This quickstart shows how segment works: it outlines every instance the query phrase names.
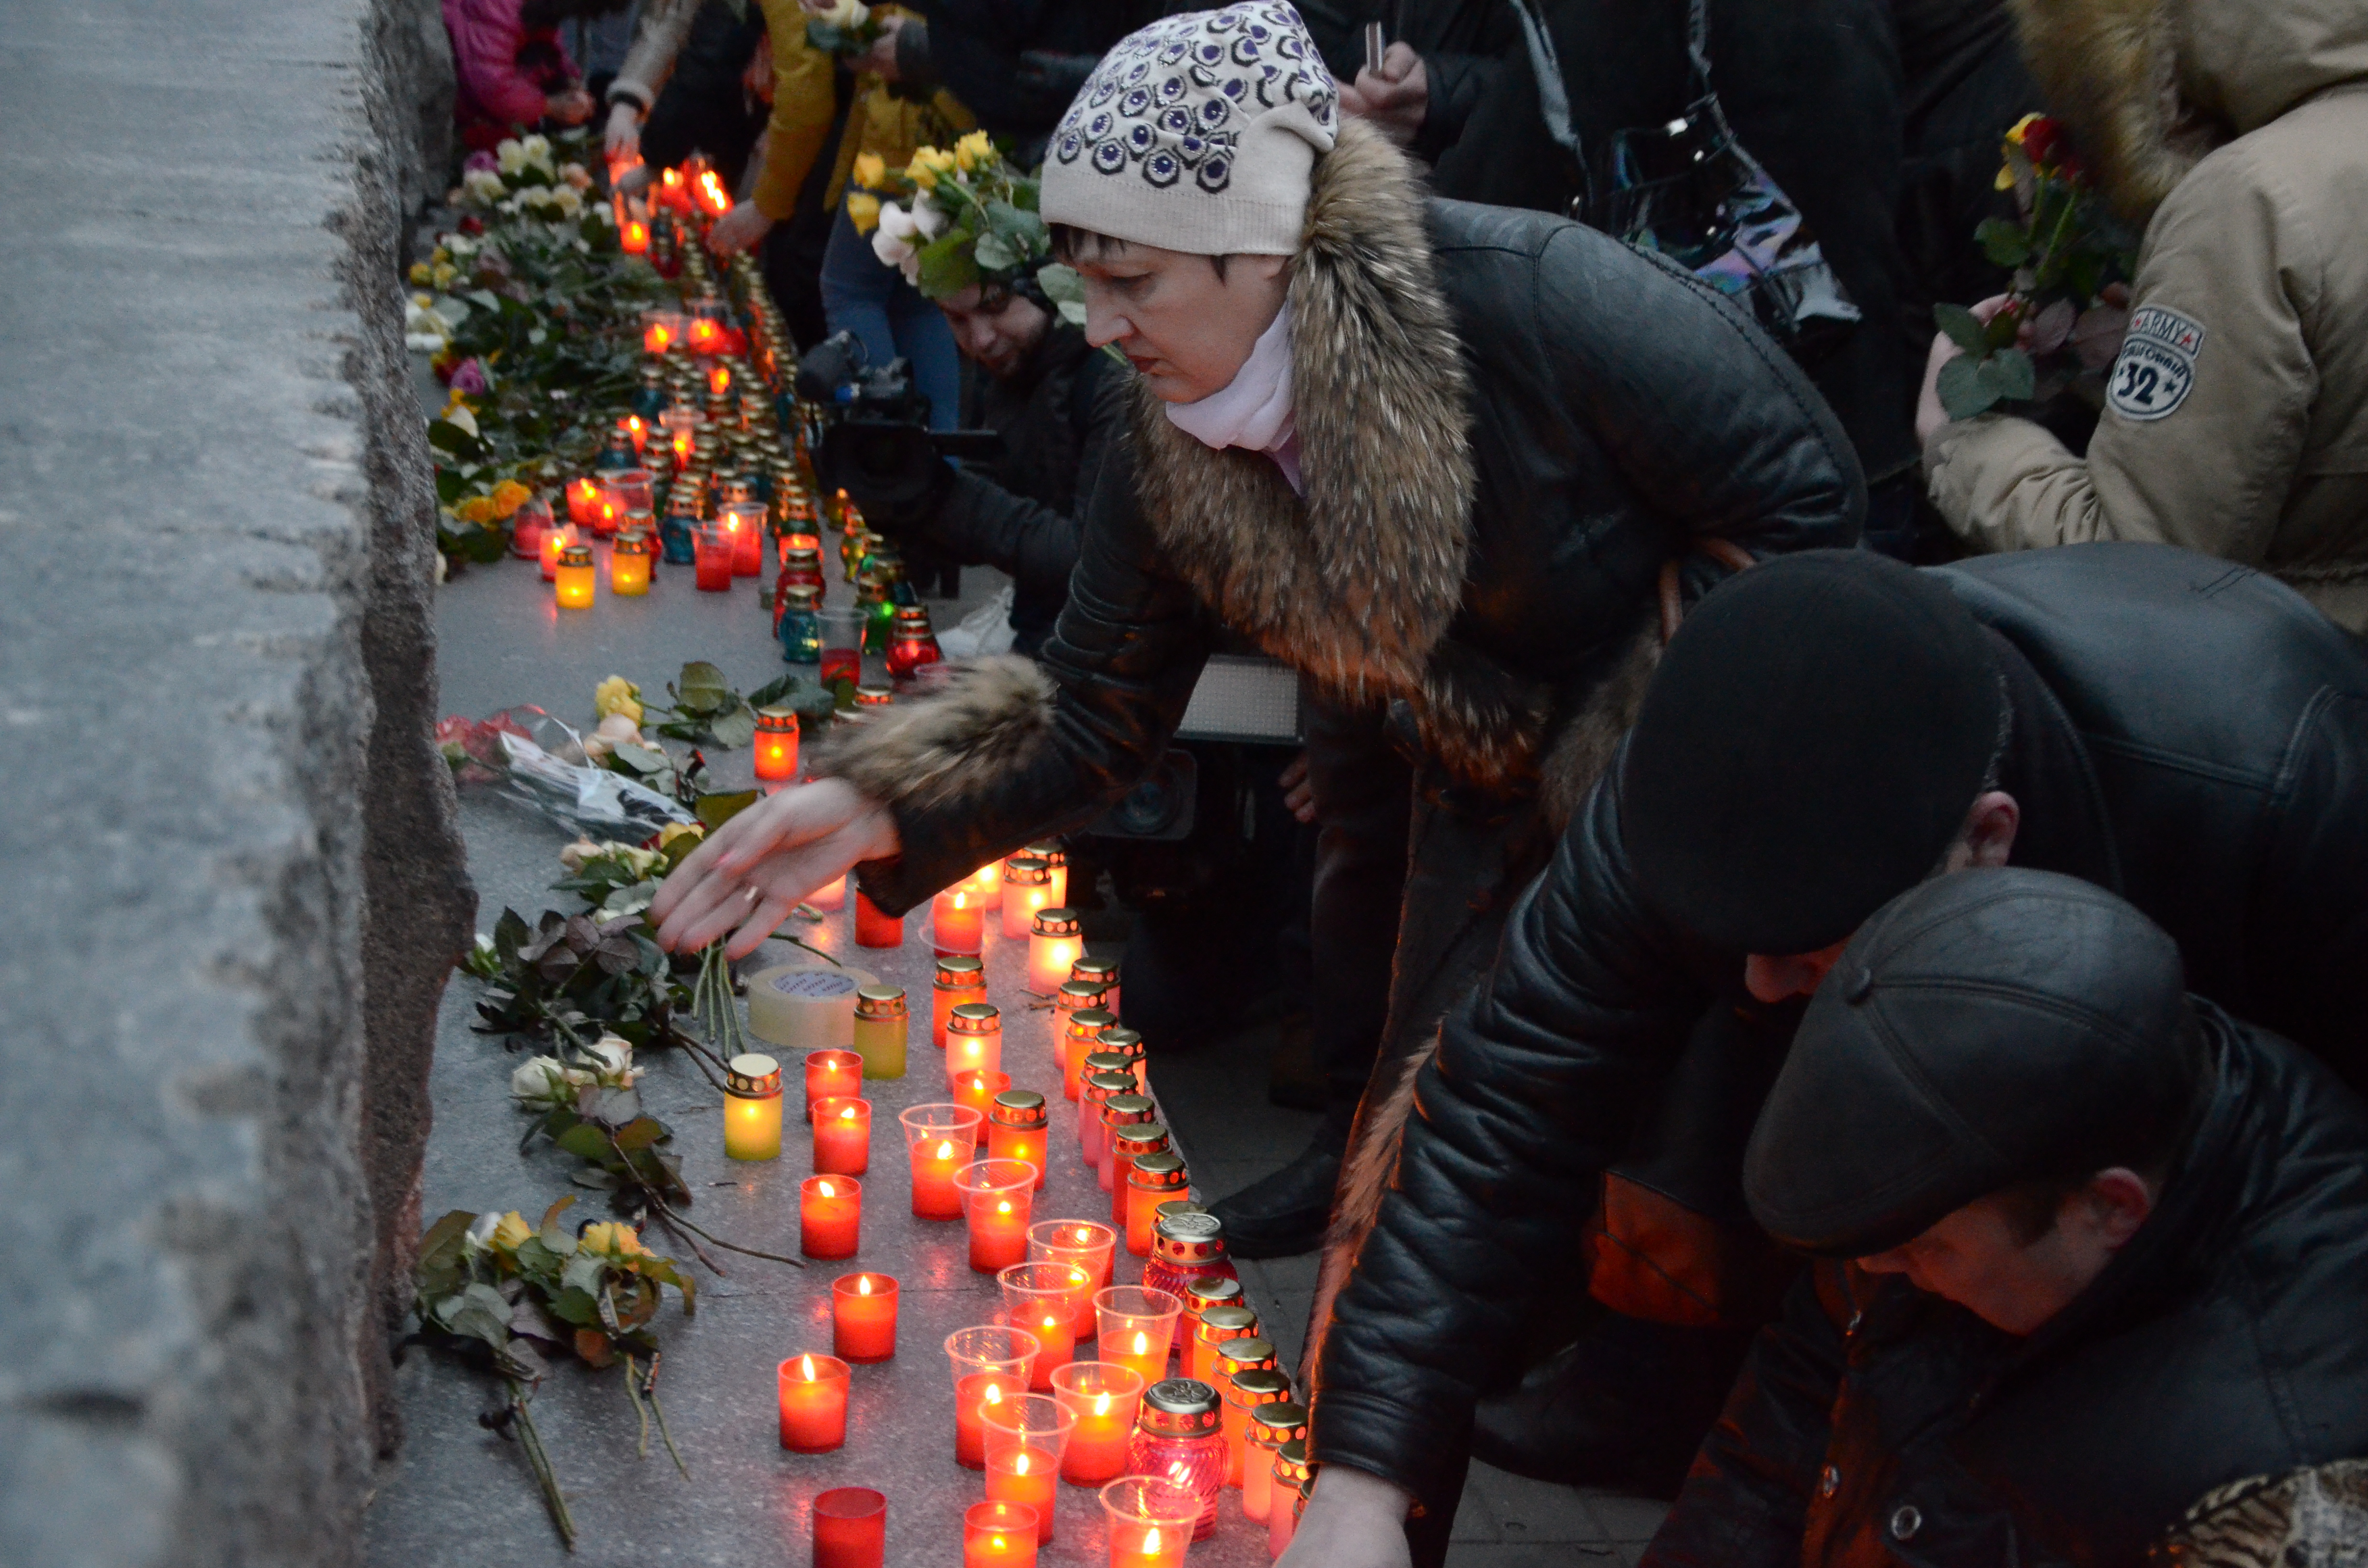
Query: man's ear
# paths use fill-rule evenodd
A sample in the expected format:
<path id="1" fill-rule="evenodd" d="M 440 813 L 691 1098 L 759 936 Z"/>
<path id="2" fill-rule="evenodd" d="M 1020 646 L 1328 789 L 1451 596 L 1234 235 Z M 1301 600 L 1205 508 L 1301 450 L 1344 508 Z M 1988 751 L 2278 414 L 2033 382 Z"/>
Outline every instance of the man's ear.
<path id="1" fill-rule="evenodd" d="M 2099 1242 L 2109 1250 L 2119 1250 L 2135 1235 L 2152 1213 L 2155 1200 L 2153 1190 L 2142 1176 L 2127 1167 L 2115 1166 L 2097 1173 L 2073 1200 L 2086 1205 Z"/>
<path id="2" fill-rule="evenodd" d="M 2020 823 L 2020 807 L 2013 796 L 2002 790 L 1990 790 L 1976 798 L 1968 814 L 1965 840 L 1970 855 L 1967 866 L 1993 869 L 2008 866 Z"/>

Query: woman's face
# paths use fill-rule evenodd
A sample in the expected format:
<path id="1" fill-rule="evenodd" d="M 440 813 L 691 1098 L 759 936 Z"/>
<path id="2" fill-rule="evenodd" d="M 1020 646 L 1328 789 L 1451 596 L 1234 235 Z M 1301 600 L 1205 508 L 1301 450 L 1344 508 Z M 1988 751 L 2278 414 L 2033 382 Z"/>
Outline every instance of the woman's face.
<path id="1" fill-rule="evenodd" d="M 1163 402 L 1195 403 L 1226 387 L 1247 359 L 1258 339 L 1274 321 L 1285 297 L 1288 256 L 1238 254 L 1228 257 L 1223 278 L 1209 256 L 1130 243 L 1106 242 L 1105 248 L 1073 262 L 1085 282 L 1087 340 L 1097 347 L 1114 343 Z"/>

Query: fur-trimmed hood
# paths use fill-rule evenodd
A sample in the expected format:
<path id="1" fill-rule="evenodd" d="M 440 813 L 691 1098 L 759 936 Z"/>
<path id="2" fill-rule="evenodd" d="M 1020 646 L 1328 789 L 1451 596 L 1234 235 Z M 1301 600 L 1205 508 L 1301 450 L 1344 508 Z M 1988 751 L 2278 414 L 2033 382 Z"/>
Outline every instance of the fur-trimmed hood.
<path id="1" fill-rule="evenodd" d="M 2251 132 L 2328 87 L 2368 78 L 2368 6 L 2356 0 L 2010 0 L 2024 53 L 2052 111 L 2070 125 L 2117 211 L 2141 224 L 2202 156 L 2234 137 Z"/>

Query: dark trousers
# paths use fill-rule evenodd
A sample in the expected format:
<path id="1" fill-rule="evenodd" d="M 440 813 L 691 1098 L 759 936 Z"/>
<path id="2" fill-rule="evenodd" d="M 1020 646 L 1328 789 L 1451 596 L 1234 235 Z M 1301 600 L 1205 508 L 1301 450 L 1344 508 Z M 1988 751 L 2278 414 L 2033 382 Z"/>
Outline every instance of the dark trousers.
<path id="1" fill-rule="evenodd" d="M 1311 707 L 1306 744 L 1317 832 L 1310 919 L 1312 1035 L 1315 1057 L 1327 1086 L 1326 1135 L 1345 1145 L 1381 1044 L 1387 1016 L 1400 911 L 1406 881 L 1412 770 L 1387 741 L 1380 710 L 1359 712 L 1318 703 Z"/>

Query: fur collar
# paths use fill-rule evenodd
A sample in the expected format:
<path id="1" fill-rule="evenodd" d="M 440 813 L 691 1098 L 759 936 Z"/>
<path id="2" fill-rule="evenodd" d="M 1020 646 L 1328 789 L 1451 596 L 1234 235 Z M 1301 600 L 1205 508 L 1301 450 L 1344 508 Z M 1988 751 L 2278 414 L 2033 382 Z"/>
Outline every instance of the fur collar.
<path id="1" fill-rule="evenodd" d="M 1463 601 L 1476 472 L 1469 440 L 1470 389 L 1461 343 L 1436 278 L 1420 187 L 1405 155 L 1360 121 L 1345 121 L 1337 146 L 1317 164 L 1303 244 L 1289 273 L 1294 413 L 1307 496 L 1303 504 L 1264 454 L 1210 449 L 1172 425 L 1139 382 L 1132 409 L 1141 503 L 1168 562 L 1231 626 L 1313 678 L 1333 699 L 1359 707 L 1402 699 L 1413 704 L 1427 742 L 1459 774 L 1483 785 L 1505 785 L 1532 767 L 1545 716 L 1543 698 L 1447 637 Z"/>
<path id="2" fill-rule="evenodd" d="M 2052 111 L 2068 125 L 2116 213 L 2140 228 L 2188 171 L 2229 134 L 2199 111 L 2181 92 L 2177 28 L 2170 0 L 2008 0 L 2016 22 L 2022 54 Z"/>

